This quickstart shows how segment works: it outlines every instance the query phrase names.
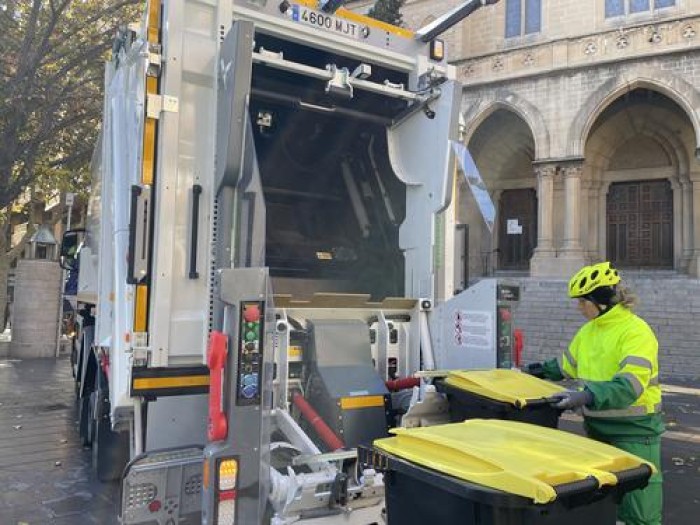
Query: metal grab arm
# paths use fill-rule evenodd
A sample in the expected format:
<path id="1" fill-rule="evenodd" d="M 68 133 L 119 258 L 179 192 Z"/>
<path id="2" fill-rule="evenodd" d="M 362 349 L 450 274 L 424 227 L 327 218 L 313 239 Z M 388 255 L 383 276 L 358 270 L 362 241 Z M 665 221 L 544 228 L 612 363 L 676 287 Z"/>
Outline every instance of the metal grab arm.
<path id="1" fill-rule="evenodd" d="M 416 31 L 416 38 L 422 42 L 429 42 L 443 33 L 483 6 L 497 3 L 500 0 L 469 0 L 445 14 L 431 23 Z"/>

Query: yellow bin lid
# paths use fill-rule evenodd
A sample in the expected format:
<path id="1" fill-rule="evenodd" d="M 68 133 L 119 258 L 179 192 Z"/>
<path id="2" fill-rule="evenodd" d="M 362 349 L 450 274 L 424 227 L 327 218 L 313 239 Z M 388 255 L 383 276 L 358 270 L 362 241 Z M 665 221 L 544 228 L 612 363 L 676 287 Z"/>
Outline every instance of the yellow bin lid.
<path id="1" fill-rule="evenodd" d="M 534 377 L 516 370 L 504 369 L 487 370 L 453 371 L 449 372 L 445 383 L 453 387 L 495 400 L 512 404 L 520 408 L 525 407 L 529 401 L 538 400 L 550 397 L 555 393 L 564 391 L 563 387 Z"/>
<path id="2" fill-rule="evenodd" d="M 473 419 L 458 423 L 410 429 L 398 428 L 391 430 L 397 436 L 374 441 L 375 447 L 397 457 L 463 480 L 532 499 L 535 503 L 544 504 L 554 501 L 557 496 L 554 486 L 594 478 L 600 486 L 617 485 L 616 473 L 639 467 L 647 463 L 654 472 L 653 465 L 633 455 L 606 444 L 563 431 L 514 421 Z"/>

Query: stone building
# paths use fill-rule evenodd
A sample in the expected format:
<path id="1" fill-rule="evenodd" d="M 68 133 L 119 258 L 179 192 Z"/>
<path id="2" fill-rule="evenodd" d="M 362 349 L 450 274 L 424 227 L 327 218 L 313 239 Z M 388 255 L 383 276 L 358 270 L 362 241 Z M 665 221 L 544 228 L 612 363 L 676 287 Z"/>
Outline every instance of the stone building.
<path id="1" fill-rule="evenodd" d="M 469 273 L 472 278 L 494 274 L 518 279 L 524 290 L 516 319 L 526 332 L 526 360 L 539 359 L 558 354 L 581 324 L 581 318 L 566 298 L 566 280 L 582 264 L 609 259 L 623 270 L 623 276 L 641 295 L 640 312 L 659 335 L 663 376 L 700 376 L 697 342 L 700 336 L 700 207 L 700 0 L 501 0 L 495 5 L 483 7 L 443 36 L 463 87 L 464 139 L 496 205 L 497 220 L 492 233 L 485 228 L 468 189 L 460 184 L 456 200 L 457 222 L 469 226 Z M 417 29 L 461 2 L 457 0 L 407 0 L 402 11 L 406 27 Z M 351 2 L 352 9 L 365 10 L 373 1 Z"/>
<path id="2" fill-rule="evenodd" d="M 464 86 L 463 113 L 466 123 L 466 142 L 497 206 L 498 222 L 493 235 L 481 228 L 471 229 L 470 256 L 474 273 L 490 269 L 529 272 L 531 276 L 564 277 L 585 262 L 609 258 L 621 267 L 670 270 L 700 276 L 700 210 L 700 139 L 700 0 L 501 0 L 498 4 L 482 8 L 446 35 L 453 63 Z M 408 0 L 403 11 L 406 25 L 419 28 L 459 1 Z M 460 221 L 479 224 L 468 202 L 462 202 Z"/>

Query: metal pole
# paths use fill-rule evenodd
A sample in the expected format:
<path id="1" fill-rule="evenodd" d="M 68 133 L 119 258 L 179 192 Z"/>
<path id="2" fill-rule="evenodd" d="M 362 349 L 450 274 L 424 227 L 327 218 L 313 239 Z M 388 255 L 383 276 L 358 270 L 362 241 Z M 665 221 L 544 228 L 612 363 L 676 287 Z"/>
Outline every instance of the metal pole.
<path id="1" fill-rule="evenodd" d="M 56 342 L 55 357 L 58 358 L 60 353 L 61 339 L 63 309 L 64 291 L 66 276 L 66 269 L 61 269 L 61 276 L 59 286 L 58 322 Z M 68 206 L 68 214 L 67 218 L 66 231 L 70 230 L 71 226 L 72 209 L 73 201 L 73 194 L 67 194 L 66 199 Z"/>

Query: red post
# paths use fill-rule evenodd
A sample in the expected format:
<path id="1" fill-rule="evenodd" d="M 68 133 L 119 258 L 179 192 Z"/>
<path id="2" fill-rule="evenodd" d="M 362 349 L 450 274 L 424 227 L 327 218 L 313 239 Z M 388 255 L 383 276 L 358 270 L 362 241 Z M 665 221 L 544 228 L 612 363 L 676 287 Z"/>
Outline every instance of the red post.
<path id="1" fill-rule="evenodd" d="M 299 410 L 306 419 L 313 427 L 326 446 L 332 451 L 345 448 L 344 442 L 337 436 L 316 411 L 301 394 L 295 393 L 293 397 L 293 403 Z"/>
<path id="2" fill-rule="evenodd" d="M 519 368 L 522 363 L 522 354 L 524 347 L 524 335 L 522 329 L 514 329 L 514 354 L 515 366 Z"/>

